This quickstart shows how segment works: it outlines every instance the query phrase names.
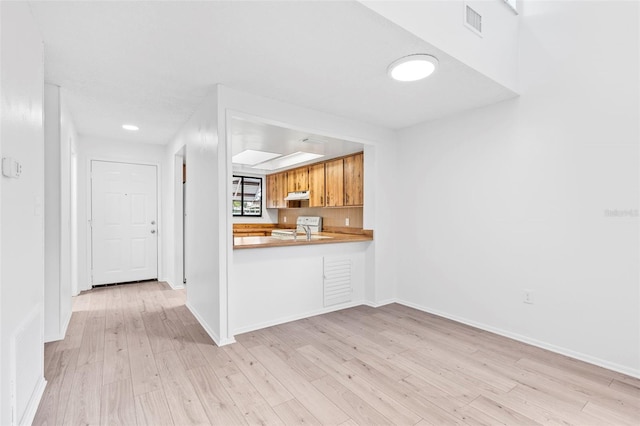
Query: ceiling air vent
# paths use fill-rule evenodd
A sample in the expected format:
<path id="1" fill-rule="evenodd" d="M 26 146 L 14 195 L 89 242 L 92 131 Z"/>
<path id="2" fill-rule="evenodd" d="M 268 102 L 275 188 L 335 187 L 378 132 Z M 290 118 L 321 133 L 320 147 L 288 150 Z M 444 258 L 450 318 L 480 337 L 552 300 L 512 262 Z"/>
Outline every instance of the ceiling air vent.
<path id="1" fill-rule="evenodd" d="M 472 8 L 467 4 L 465 4 L 465 25 L 471 30 L 478 35 L 482 37 L 482 17 L 477 11 Z"/>

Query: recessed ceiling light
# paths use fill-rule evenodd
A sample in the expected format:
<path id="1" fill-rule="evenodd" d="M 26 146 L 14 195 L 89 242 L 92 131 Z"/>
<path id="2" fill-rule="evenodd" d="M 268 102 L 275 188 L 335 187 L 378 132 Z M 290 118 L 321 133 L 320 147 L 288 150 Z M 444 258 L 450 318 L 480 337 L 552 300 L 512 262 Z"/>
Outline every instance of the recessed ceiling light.
<path id="1" fill-rule="evenodd" d="M 436 69 L 439 61 L 433 56 L 425 54 L 415 54 L 413 55 L 406 56 L 395 61 L 388 67 L 388 73 L 390 77 L 398 81 L 408 82 L 420 80 L 425 78 L 432 74 Z"/>
<path id="2" fill-rule="evenodd" d="M 246 150 L 237 154 L 232 157 L 232 161 L 234 164 L 253 165 L 267 161 L 280 156 L 282 154 L 255 150 Z"/>
<path id="3" fill-rule="evenodd" d="M 324 156 L 325 155 L 305 152 L 300 151 L 288 155 L 261 163 L 254 166 L 256 168 L 266 170 L 273 170 L 291 166 L 297 164 L 316 159 Z"/>
<path id="4" fill-rule="evenodd" d="M 139 129 L 139 127 L 131 124 L 123 124 L 122 127 L 123 129 L 131 131 L 138 131 Z"/>

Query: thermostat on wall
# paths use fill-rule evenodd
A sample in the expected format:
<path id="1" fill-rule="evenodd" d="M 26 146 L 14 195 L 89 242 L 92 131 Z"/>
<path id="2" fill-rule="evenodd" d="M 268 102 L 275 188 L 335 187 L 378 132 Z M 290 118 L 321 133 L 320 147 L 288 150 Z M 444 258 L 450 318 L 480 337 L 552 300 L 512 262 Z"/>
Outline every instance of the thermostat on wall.
<path id="1" fill-rule="evenodd" d="M 2 174 L 7 177 L 12 178 L 19 178 L 21 174 L 22 170 L 22 165 L 10 157 L 3 157 L 2 160 Z"/>

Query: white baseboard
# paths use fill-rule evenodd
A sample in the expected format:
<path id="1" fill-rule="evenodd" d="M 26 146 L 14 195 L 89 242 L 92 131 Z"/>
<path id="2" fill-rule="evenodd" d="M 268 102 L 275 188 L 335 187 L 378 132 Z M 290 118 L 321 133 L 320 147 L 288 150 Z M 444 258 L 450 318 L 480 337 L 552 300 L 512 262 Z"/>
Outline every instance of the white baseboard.
<path id="1" fill-rule="evenodd" d="M 33 422 L 43 395 L 46 388 L 47 382 L 45 378 L 41 377 L 34 391 L 26 409 L 23 416 L 20 426 L 25 425 L 31 425 Z"/>
<path id="2" fill-rule="evenodd" d="M 224 339 L 222 339 L 218 345 L 219 346 L 223 346 L 231 344 L 236 343 L 236 342 L 235 338 L 231 337 L 230 338 Z"/>
<path id="3" fill-rule="evenodd" d="M 221 339 L 206 323 L 201 316 L 193 306 L 186 302 L 185 305 L 189 311 L 193 314 L 200 324 L 215 343 L 218 347 L 234 343 L 235 343 L 235 339 L 233 337 L 225 339 Z"/>
<path id="4" fill-rule="evenodd" d="M 64 339 L 65 336 L 73 313 L 71 307 L 66 318 L 63 322 L 62 324 L 61 333 L 61 339 Z"/>
<path id="5" fill-rule="evenodd" d="M 402 300 L 398 300 L 395 302 L 403 305 L 425 312 L 445 318 L 483 330 L 488 331 L 506 337 L 559 354 L 614 371 L 631 376 L 636 378 L 640 378 L 640 370 L 634 369 L 582 353 L 522 335 L 464 318 L 449 314 L 433 309 Z"/>
<path id="6" fill-rule="evenodd" d="M 269 327 L 319 315 L 328 313 L 353 307 L 363 305 L 363 301 L 352 302 L 347 302 L 342 304 L 310 311 L 304 313 L 282 317 L 277 319 L 238 328 L 234 330 L 233 335 L 237 335 Z"/>
<path id="7" fill-rule="evenodd" d="M 64 339 L 64 336 L 62 336 L 58 333 L 52 335 L 48 334 L 44 336 L 44 343 L 49 343 L 62 340 Z"/>
<path id="8" fill-rule="evenodd" d="M 544 349 L 601 367 L 640 379 L 640 370 L 634 369 L 592 356 L 515 333 L 471 320 L 446 313 L 410 302 L 393 298 L 377 302 L 357 301 L 315 310 L 300 314 L 283 317 L 273 320 L 234 329 L 233 335 L 241 334 L 281 324 L 332 312 L 357 306 L 364 305 L 376 308 L 393 303 L 396 303 L 467 325 Z M 217 335 L 207 328 L 199 315 L 187 303 L 187 306 L 218 346 L 234 343 L 233 337 L 222 342 Z"/>
<path id="9" fill-rule="evenodd" d="M 371 307 L 375 308 L 379 308 L 379 307 L 394 303 L 398 303 L 398 300 L 395 298 L 391 298 L 393 299 L 388 299 L 383 301 L 375 302 L 364 301 L 362 304 Z"/>
<path id="10" fill-rule="evenodd" d="M 69 323 L 71 318 L 72 313 L 70 310 L 69 314 L 62 324 L 62 328 L 60 329 L 58 333 L 51 335 L 45 335 L 44 338 L 45 343 L 49 343 L 50 342 L 63 340 L 65 338 Z"/>
<path id="11" fill-rule="evenodd" d="M 185 288 L 184 284 L 180 285 L 175 285 L 169 280 L 165 280 L 161 280 L 167 283 L 173 290 L 178 290 L 183 289 Z"/>

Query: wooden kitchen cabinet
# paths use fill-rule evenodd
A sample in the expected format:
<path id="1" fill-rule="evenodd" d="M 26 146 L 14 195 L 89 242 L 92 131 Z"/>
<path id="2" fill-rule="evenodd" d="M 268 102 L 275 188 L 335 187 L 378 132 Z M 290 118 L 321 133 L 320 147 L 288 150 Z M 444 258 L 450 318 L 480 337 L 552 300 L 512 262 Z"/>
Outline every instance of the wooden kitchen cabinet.
<path id="1" fill-rule="evenodd" d="M 303 167 L 297 169 L 289 170 L 287 173 L 287 184 L 288 192 L 309 191 L 309 174 L 308 167 Z"/>
<path id="2" fill-rule="evenodd" d="M 287 173 L 276 173 L 278 174 L 267 175 L 266 179 L 267 183 L 267 208 L 287 208 L 286 202 L 284 199 L 287 195 Z"/>
<path id="3" fill-rule="evenodd" d="M 325 163 L 319 163 L 309 167 L 308 171 L 309 181 L 309 207 L 325 207 Z"/>
<path id="4" fill-rule="evenodd" d="M 344 176 L 343 159 L 337 159 L 339 160 L 327 161 L 325 164 L 325 191 L 326 195 L 325 206 L 329 207 L 342 206 L 344 205 Z"/>
<path id="5" fill-rule="evenodd" d="M 285 199 L 289 192 L 309 191 L 309 207 L 328 207 L 363 206 L 363 177 L 364 171 L 363 152 L 345 157 L 266 176 L 267 188 L 267 208 L 277 208 L 300 207 L 300 205 L 289 205 Z"/>
<path id="6" fill-rule="evenodd" d="M 276 205 L 277 208 L 287 208 L 287 202 L 285 199 L 288 194 L 287 189 L 287 174 L 283 172 L 276 175 L 276 189 L 277 187 L 276 194 L 277 198 Z"/>
<path id="7" fill-rule="evenodd" d="M 276 191 L 276 175 L 266 175 L 266 197 L 267 195 L 266 206 L 268 208 L 276 208 L 276 198 L 277 200 Z"/>
<path id="8" fill-rule="evenodd" d="M 364 168 L 363 159 L 363 153 L 362 153 L 344 158 L 344 206 L 359 206 L 363 205 L 363 172 Z"/>

